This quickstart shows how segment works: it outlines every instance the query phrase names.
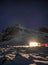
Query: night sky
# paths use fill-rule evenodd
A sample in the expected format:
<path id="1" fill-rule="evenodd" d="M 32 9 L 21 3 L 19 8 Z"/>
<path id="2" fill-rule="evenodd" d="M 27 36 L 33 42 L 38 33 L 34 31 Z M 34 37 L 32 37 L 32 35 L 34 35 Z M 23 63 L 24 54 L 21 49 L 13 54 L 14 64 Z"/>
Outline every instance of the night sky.
<path id="1" fill-rule="evenodd" d="M 17 2 L 13 1 L 1 1 L 0 4 L 0 31 L 8 27 L 16 24 L 17 23 L 22 24 L 22 26 L 33 29 L 39 29 L 41 27 L 47 27 L 48 29 L 48 2 L 38 1 L 23 1 L 25 2 L 21 1 L 20 2 L 18 1 L 19 2 L 15 1 Z"/>

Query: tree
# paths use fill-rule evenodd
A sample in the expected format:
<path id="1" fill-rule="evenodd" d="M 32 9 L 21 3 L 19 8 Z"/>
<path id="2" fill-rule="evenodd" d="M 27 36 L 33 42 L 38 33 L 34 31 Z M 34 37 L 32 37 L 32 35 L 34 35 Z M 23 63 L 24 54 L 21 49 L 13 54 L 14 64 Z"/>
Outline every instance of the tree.
<path id="1" fill-rule="evenodd" d="M 48 33 L 48 28 L 44 27 L 42 27 L 38 30 L 41 32 L 43 32 Z"/>

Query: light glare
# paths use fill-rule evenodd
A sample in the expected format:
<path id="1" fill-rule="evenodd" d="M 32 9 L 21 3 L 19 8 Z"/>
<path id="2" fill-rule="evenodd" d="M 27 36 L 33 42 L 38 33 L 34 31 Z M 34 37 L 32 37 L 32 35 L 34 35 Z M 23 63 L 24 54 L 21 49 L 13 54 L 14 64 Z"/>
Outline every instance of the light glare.
<path id="1" fill-rule="evenodd" d="M 36 42 L 30 42 L 29 45 L 30 47 L 34 47 L 38 46 L 38 43 Z"/>

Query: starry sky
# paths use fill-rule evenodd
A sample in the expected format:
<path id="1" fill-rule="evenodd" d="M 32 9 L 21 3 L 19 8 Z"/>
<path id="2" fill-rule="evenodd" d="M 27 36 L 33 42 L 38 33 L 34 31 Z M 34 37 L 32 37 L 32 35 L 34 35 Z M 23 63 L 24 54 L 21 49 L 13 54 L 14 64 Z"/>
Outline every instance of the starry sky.
<path id="1" fill-rule="evenodd" d="M 20 24 L 25 27 L 32 29 L 39 29 L 41 27 L 47 27 L 48 29 L 48 2 L 40 1 L 17 1 L 19 2 L 15 1 L 1 1 L 0 4 L 0 31 L 10 26 L 12 26 L 16 24 L 16 23 Z"/>

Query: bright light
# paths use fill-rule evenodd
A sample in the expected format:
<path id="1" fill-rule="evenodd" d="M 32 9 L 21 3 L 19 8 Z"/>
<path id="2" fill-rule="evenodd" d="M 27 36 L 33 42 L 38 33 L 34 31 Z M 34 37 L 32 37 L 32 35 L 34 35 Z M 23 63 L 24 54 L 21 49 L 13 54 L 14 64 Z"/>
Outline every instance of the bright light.
<path id="1" fill-rule="evenodd" d="M 39 46 L 39 43 L 35 42 L 30 42 L 29 45 L 30 47 L 34 47 Z"/>

